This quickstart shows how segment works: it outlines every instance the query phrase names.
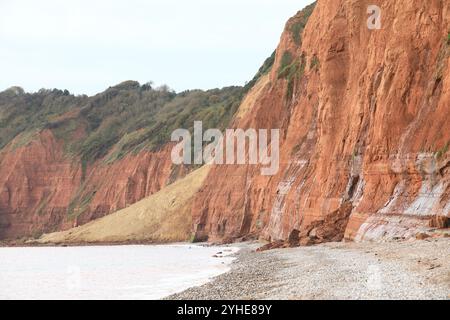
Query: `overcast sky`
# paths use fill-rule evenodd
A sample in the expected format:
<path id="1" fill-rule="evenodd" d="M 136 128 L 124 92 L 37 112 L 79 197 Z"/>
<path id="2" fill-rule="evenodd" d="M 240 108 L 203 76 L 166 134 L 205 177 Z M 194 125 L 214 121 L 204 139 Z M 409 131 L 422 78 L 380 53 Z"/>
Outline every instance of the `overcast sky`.
<path id="1" fill-rule="evenodd" d="M 250 80 L 264 60 L 275 49 L 286 20 L 313 0 L 101 0 L 97 1 L 91 0 L 0 0 L 0 91 L 15 85 L 21 86 L 27 91 L 36 91 L 42 88 L 52 88 L 67 89 L 76 94 L 94 94 L 125 80 L 136 80 L 142 83 L 152 80 L 156 85 L 166 84 L 178 91 L 197 88 L 206 89 L 231 85 L 241 85 Z"/>

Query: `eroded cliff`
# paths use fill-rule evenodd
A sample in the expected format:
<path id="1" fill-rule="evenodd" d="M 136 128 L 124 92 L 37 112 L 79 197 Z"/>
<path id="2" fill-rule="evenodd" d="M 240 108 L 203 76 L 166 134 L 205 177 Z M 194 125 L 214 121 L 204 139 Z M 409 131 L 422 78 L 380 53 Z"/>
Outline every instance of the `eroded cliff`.
<path id="1" fill-rule="evenodd" d="M 263 176 L 258 165 L 214 165 L 202 179 L 203 183 L 183 207 L 183 214 L 192 214 L 192 218 L 179 220 L 192 225 L 196 240 L 225 241 L 258 238 L 291 245 L 312 244 L 326 241 L 407 238 L 432 228 L 448 227 L 450 211 L 450 92 L 450 5 L 448 1 L 393 1 L 319 0 L 316 5 L 309 6 L 289 20 L 276 51 L 263 65 L 254 79 L 244 88 L 227 88 L 205 92 L 197 90 L 176 94 L 164 88 L 158 90 L 132 82 L 113 87 L 94 97 L 74 97 L 65 92 L 52 91 L 32 95 L 15 88 L 0 94 L 0 238 L 13 238 L 66 229 L 82 224 L 128 206 L 154 193 L 189 172 L 193 168 L 172 165 L 168 137 L 174 128 L 192 128 L 194 120 L 203 120 L 205 128 L 280 129 L 280 168 L 275 176 Z M 90 229 L 89 239 L 101 239 L 94 231 L 114 220 L 114 229 L 105 231 L 109 239 L 127 239 L 136 229 L 120 230 L 120 213 L 65 235 L 78 235 L 72 241 L 83 241 L 77 232 Z M 369 5 L 377 5 L 381 11 L 380 29 L 367 27 Z M 146 213 L 151 218 L 151 200 L 145 203 Z M 130 220 L 136 215 L 131 208 L 126 216 Z"/>
<path id="2" fill-rule="evenodd" d="M 258 167 L 250 165 L 218 165 L 213 168 L 195 200 L 192 212 L 197 239 L 208 239 L 212 241 L 229 241 L 240 238 L 259 237 L 273 241 L 284 241 L 294 245 L 340 240 L 344 238 L 355 240 L 410 237 L 429 227 L 444 227 L 450 212 L 450 111 L 450 39 L 450 3 L 446 1 L 357 1 L 345 0 L 331 1 L 319 0 L 313 10 L 312 6 L 300 12 L 288 22 L 276 52 L 275 62 L 270 72 L 263 76 L 244 99 L 232 127 L 247 128 L 279 128 L 282 133 L 280 170 L 276 176 L 262 176 Z M 367 7 L 375 3 L 381 10 L 381 29 L 369 29 Z"/>
<path id="3" fill-rule="evenodd" d="M 206 91 L 194 90 L 177 94 L 165 88 L 152 88 L 150 84 L 141 85 L 129 80 L 92 97 L 74 96 L 64 90 L 42 90 L 36 93 L 26 93 L 19 88 L 12 88 L 0 93 L 0 239 L 15 239 L 25 237 L 37 237 L 46 232 L 63 230 L 86 223 L 128 206 L 158 191 L 165 186 L 184 176 L 195 167 L 177 166 L 172 165 L 170 134 L 174 128 L 191 129 L 194 120 L 203 120 L 205 128 L 225 126 L 238 106 L 243 88 L 233 87 Z"/>

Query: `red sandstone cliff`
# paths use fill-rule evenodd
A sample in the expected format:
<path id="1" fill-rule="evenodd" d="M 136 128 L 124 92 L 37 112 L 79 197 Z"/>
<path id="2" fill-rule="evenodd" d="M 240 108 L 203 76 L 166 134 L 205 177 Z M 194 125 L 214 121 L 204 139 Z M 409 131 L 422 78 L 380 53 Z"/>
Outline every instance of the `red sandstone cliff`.
<path id="1" fill-rule="evenodd" d="M 126 81 L 92 97 L 71 95 L 67 90 L 41 90 L 35 93 L 26 93 L 20 88 L 16 87 L 0 92 L 0 239 L 14 239 L 39 235 L 43 233 L 65 230 L 88 222 L 128 206 L 156 192 L 195 168 L 188 166 L 176 166 L 172 164 L 170 134 L 175 129 L 192 127 L 194 120 L 203 120 L 205 129 L 226 126 L 240 103 L 243 87 L 230 87 L 205 91 L 197 90 L 176 93 L 165 87 L 152 88 L 151 84 L 141 85 L 134 81 Z"/>
<path id="2" fill-rule="evenodd" d="M 88 166 L 84 174 L 80 161 L 70 158 L 64 153 L 62 144 L 56 139 L 50 130 L 45 130 L 30 144 L 14 150 L 6 147 L 0 155 L 0 212 L 1 238 L 13 239 L 24 236 L 36 236 L 43 232 L 67 229 L 100 217 L 125 207 L 159 190 L 171 180 L 172 168 L 169 145 L 157 152 L 142 152 L 136 155 L 131 154 L 111 164 L 106 164 L 101 160 Z M 179 176 L 184 175 L 180 171 Z"/>
<path id="3" fill-rule="evenodd" d="M 36 132 L 31 140 L 20 135 L 0 150 L 0 238 L 14 238 L 70 228 L 125 207 L 157 191 L 170 182 L 186 174 L 186 168 L 176 168 L 171 164 L 169 144 L 152 151 L 145 148 L 136 153 L 121 147 L 139 145 L 144 140 L 159 141 L 159 132 L 191 123 L 207 110 L 214 110 L 205 119 L 222 119 L 211 123 L 211 127 L 224 127 L 233 113 L 232 127 L 246 128 L 281 129 L 280 171 L 274 176 L 261 176 L 259 167 L 250 165 L 214 166 L 193 201 L 192 213 L 196 238 L 227 242 L 241 238 L 260 237 L 274 241 L 287 241 L 293 245 L 347 239 L 372 239 L 408 237 L 428 228 L 444 226 L 450 214 L 450 105 L 450 39 L 450 1 L 387 1 L 319 0 L 314 10 L 310 6 L 288 21 L 276 53 L 274 63 L 269 73 L 261 72 L 235 114 L 233 95 L 240 96 L 239 88 L 205 94 L 196 91 L 179 94 L 179 102 L 172 93 L 158 93 L 131 81 L 112 88 L 94 97 L 68 98 L 64 93 L 46 104 L 49 108 L 60 103 L 64 106 L 56 122 L 52 109 L 44 115 L 50 127 Z M 154 125 L 154 131 L 145 132 L 145 125 L 126 127 L 120 131 L 107 153 L 102 152 L 113 128 L 128 120 L 132 123 L 146 119 L 141 112 L 152 119 L 146 125 Z M 381 7 L 381 30 L 369 30 L 367 26 L 367 7 L 373 3 Z M 166 119 L 153 111 L 160 107 L 148 104 L 167 99 Z M 86 162 L 73 153 L 73 149 L 95 155 L 95 161 Z M 0 128 L 12 118 L 2 108 L 0 95 Z M 19 99 L 18 106 L 37 102 L 39 95 Z M 89 134 L 94 135 L 87 149 L 75 149 Z M 23 119 L 12 123 L 23 124 Z M 31 127 L 28 134 L 37 128 Z"/>
<path id="4" fill-rule="evenodd" d="M 281 165 L 278 174 L 272 177 L 262 176 L 256 166 L 214 166 L 197 197 L 192 211 L 197 238 L 224 241 L 245 237 L 262 237 L 269 240 L 287 240 L 293 244 L 306 244 L 345 238 L 361 240 L 412 236 L 423 229 L 444 224 L 450 213 L 450 68 L 450 2 L 446 0 L 419 1 L 407 0 L 399 1 L 319 0 L 301 36 L 295 34 L 304 18 L 304 12 L 300 12 L 288 22 L 276 52 L 275 63 L 270 73 L 260 79 L 245 99 L 232 126 L 243 128 L 280 128 L 282 132 Z M 381 30 L 369 30 L 367 9 L 372 3 L 381 7 Z"/>

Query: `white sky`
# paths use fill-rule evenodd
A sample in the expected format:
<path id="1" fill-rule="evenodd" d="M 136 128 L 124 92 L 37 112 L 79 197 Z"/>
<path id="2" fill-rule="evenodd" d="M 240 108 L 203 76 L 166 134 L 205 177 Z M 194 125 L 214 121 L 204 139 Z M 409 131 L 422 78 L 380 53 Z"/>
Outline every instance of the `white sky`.
<path id="1" fill-rule="evenodd" d="M 0 91 L 15 85 L 21 86 L 27 91 L 36 91 L 42 88 L 52 88 L 67 89 L 76 94 L 94 94 L 125 80 L 136 80 L 142 83 L 152 80 L 157 85 L 164 83 L 178 91 L 197 88 L 206 89 L 231 85 L 241 85 L 252 78 L 266 57 L 276 48 L 286 20 L 313 0 L 105 0 L 0 0 Z"/>

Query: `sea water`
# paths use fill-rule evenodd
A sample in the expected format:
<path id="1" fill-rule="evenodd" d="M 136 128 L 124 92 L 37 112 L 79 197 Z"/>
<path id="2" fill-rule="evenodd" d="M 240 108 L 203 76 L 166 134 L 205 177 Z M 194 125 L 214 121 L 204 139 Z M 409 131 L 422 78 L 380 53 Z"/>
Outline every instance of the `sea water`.
<path id="1" fill-rule="evenodd" d="M 184 244 L 175 245 L 143 245 L 109 246 L 53 247 L 0 247 L 0 299 L 158 299 L 207 282 L 213 277 L 227 271 L 232 260 L 230 256 L 237 249 L 226 247 L 212 247 Z"/>

